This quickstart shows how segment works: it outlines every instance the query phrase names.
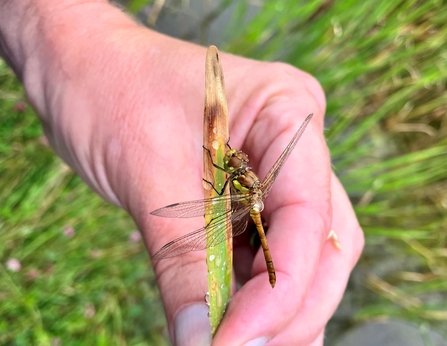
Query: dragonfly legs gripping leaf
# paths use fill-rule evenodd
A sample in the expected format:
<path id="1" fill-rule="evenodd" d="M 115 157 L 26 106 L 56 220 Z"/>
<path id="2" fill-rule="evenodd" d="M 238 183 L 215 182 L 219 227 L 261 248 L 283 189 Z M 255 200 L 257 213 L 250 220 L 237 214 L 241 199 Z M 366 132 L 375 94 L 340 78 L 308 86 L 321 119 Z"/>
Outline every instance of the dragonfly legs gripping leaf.
<path id="1" fill-rule="evenodd" d="M 214 167 L 224 172 L 228 172 L 227 171 L 225 168 L 218 165 L 214 163 L 211 153 L 209 149 L 202 145 L 202 148 L 208 153 L 210 160 L 210 161 Z M 226 141 L 226 145 L 230 151 L 231 150 L 232 150 L 231 146 L 229 144 L 230 139 L 229 137 L 227 143 Z"/>
<path id="2" fill-rule="evenodd" d="M 217 194 L 221 196 L 224 192 L 229 181 L 231 181 L 231 176 L 229 176 L 226 180 L 222 189 L 219 191 L 216 189 L 213 183 L 203 178 L 202 181 L 210 185 Z M 210 150 L 204 146 L 201 147 L 208 153 L 210 161 L 214 167 L 226 173 L 228 173 L 224 168 L 214 163 L 212 157 Z M 231 149 L 228 142 L 225 144 Z"/>
<path id="3" fill-rule="evenodd" d="M 222 196 L 228 183 L 231 180 L 228 177 L 224 184 L 224 185 L 220 192 L 216 189 L 213 183 L 203 178 L 202 181 L 210 185 L 216 193 L 220 196 Z"/>
<path id="4" fill-rule="evenodd" d="M 212 157 L 210 150 L 204 146 L 201 147 L 208 153 L 208 154 L 211 162 L 214 167 L 222 171 L 226 172 L 226 170 L 222 167 L 214 163 Z M 228 143 L 227 144 L 228 146 Z"/>

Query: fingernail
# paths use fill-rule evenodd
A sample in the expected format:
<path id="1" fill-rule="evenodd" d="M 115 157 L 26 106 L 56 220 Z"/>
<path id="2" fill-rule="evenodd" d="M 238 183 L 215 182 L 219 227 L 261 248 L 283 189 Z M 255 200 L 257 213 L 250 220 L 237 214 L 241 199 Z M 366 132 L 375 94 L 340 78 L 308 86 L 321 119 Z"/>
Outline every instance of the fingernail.
<path id="1" fill-rule="evenodd" d="M 261 346 L 266 345 L 269 339 L 266 337 L 261 337 L 252 340 L 244 344 L 244 346 Z"/>
<path id="2" fill-rule="evenodd" d="M 205 304 L 200 303 L 187 306 L 177 314 L 174 326 L 174 330 L 175 346 L 188 346 L 192 345 L 203 346 L 207 346 L 211 345 L 211 332 L 210 323 L 208 315 L 209 309 Z"/>

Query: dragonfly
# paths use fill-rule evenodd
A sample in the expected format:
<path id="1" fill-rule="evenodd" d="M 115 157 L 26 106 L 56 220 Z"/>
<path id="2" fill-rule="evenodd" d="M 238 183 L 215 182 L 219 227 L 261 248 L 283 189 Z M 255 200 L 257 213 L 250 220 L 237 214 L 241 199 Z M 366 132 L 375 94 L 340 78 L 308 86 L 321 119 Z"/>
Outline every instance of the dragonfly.
<path id="1" fill-rule="evenodd" d="M 241 151 L 231 148 L 225 153 L 223 168 L 213 163 L 213 166 L 229 174 L 225 184 L 230 183 L 230 194 L 223 194 L 225 187 L 219 193 L 209 181 L 219 196 L 211 198 L 177 203 L 169 205 L 151 212 L 152 215 L 171 218 L 187 218 L 203 216 L 212 213 L 211 218 L 207 225 L 174 240 L 161 247 L 153 256 L 153 261 L 177 256 L 193 251 L 203 250 L 209 247 L 216 246 L 230 237 L 234 237 L 243 233 L 246 229 L 250 218 L 253 220 L 259 235 L 269 277 L 270 284 L 273 288 L 276 283 L 276 275 L 272 258 L 261 219 L 261 213 L 264 208 L 264 201 L 271 191 L 273 184 L 281 169 L 295 147 L 314 114 L 310 114 L 306 118 L 289 143 L 261 182 L 257 176 L 248 165 L 248 155 Z M 230 220 L 232 227 L 232 231 L 229 235 L 225 230 L 225 225 Z"/>

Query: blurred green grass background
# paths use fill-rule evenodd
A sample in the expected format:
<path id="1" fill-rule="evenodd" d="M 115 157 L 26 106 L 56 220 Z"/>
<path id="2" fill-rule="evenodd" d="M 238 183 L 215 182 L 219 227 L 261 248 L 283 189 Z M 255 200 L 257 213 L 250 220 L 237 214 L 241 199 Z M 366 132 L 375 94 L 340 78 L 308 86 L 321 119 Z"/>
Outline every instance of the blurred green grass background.
<path id="1" fill-rule="evenodd" d="M 257 59 L 285 61 L 315 75 L 324 87 L 328 101 L 326 135 L 331 151 L 334 169 L 348 191 L 366 235 L 365 251 L 348 287 L 349 303 L 354 306 L 348 315 L 331 323 L 336 326 L 334 335 L 355 323 L 378 318 L 400 318 L 421 326 L 431 327 L 447 335 L 447 105 L 447 9 L 445 1 L 377 1 L 373 2 L 322 0 L 306 1 L 265 1 L 254 16 L 248 17 L 248 2 L 225 0 L 216 13 L 233 6 L 235 11 L 225 32 L 225 43 L 219 49 Z M 46 146 L 38 120 L 24 102 L 23 90 L 3 61 L 0 64 L 0 345 L 76 345 L 80 344 L 129 345 L 168 345 L 164 317 L 149 260 L 130 218 L 92 193 Z M 135 0 L 127 4 L 134 13 L 143 13 L 149 1 Z M 211 20 L 205 17 L 203 27 Z"/>

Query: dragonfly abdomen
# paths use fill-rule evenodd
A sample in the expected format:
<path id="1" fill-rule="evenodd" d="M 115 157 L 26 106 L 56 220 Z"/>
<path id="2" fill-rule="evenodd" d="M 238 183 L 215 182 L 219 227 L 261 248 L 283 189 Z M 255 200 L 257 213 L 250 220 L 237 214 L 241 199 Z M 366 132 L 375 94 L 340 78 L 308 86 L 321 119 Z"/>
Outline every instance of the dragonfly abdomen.
<path id="1" fill-rule="evenodd" d="M 255 224 L 260 238 L 261 244 L 263 251 L 266 264 L 269 277 L 269 281 L 273 289 L 276 282 L 276 274 L 271 254 L 268 245 L 261 219 L 260 211 L 258 211 L 257 207 L 261 207 L 256 202 L 250 211 L 250 215 L 253 220 Z M 263 208 L 262 200 L 257 202 L 261 202 Z"/>

